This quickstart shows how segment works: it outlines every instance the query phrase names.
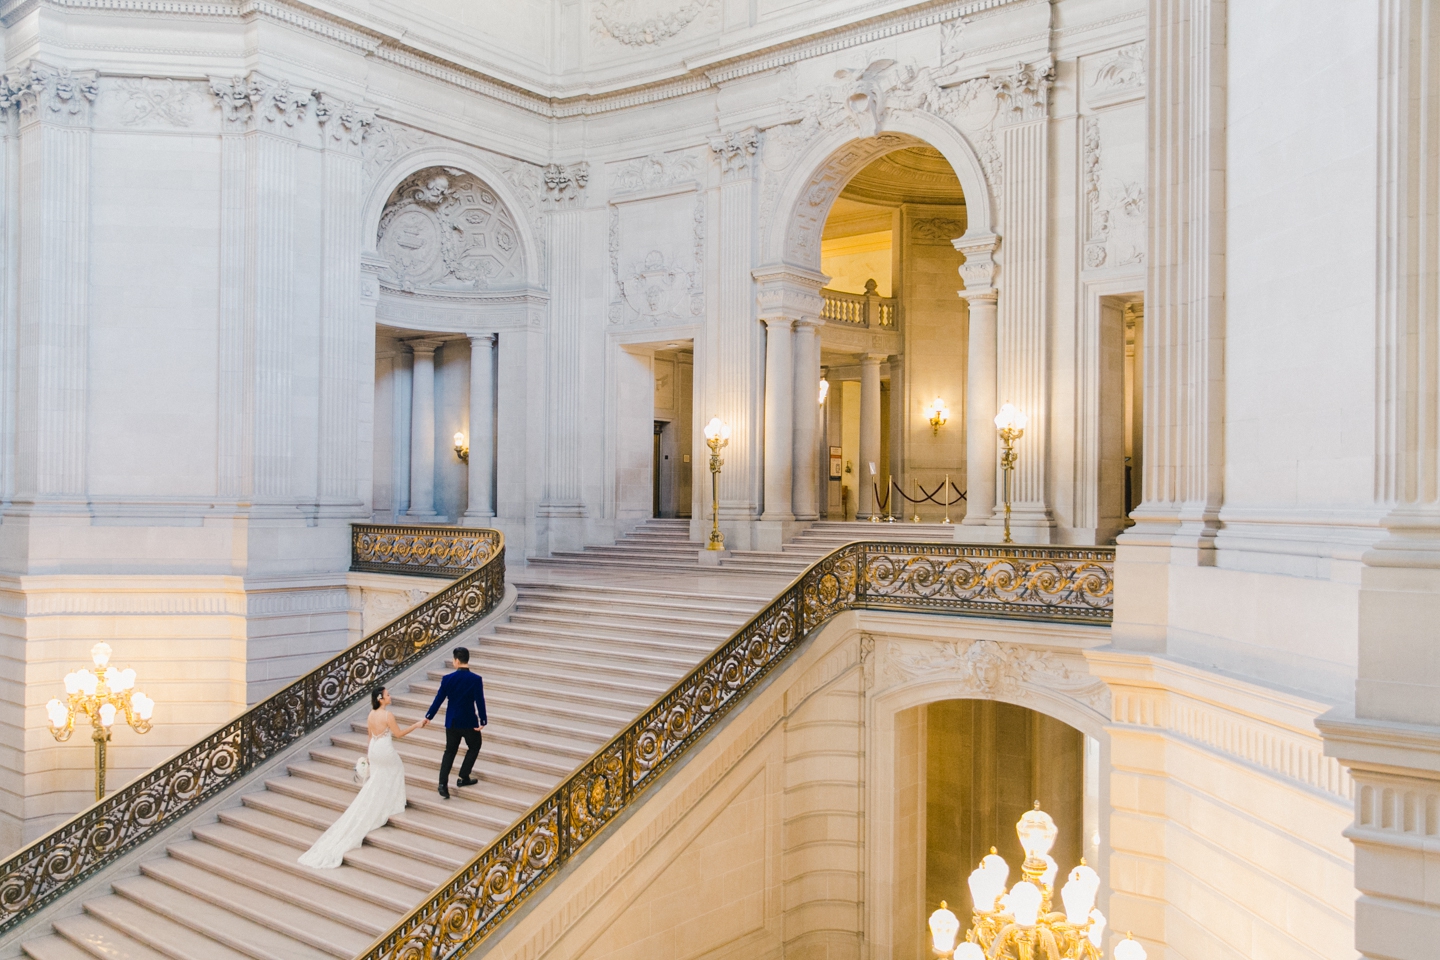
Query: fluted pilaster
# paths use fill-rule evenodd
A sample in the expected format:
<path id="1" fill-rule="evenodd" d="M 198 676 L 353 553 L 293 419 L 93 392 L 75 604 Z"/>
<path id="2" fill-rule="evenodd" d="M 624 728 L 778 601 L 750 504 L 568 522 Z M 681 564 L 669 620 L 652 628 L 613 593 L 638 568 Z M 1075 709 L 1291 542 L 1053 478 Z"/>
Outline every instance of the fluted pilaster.
<path id="1" fill-rule="evenodd" d="M 315 101 L 314 93 L 254 72 L 243 77 L 211 78 L 211 90 L 222 112 L 218 399 L 217 488 L 223 496 L 260 501 L 283 501 L 295 495 L 292 454 L 295 216 L 297 196 L 296 167 L 299 149 L 294 129 Z M 331 304 L 340 311 L 339 290 Z M 354 261 L 358 279 L 358 249 Z"/>
<path id="2" fill-rule="evenodd" d="M 583 278 L 582 274 L 583 212 L 574 205 L 552 210 L 549 215 L 550 233 L 551 302 L 549 365 L 549 447 L 547 453 L 546 497 L 540 509 L 545 516 L 584 516 L 581 499 L 582 463 L 582 429 L 581 400 L 584 384 L 581 362 L 581 331 L 583 323 Z"/>
<path id="3" fill-rule="evenodd" d="M 1143 441 L 1145 453 L 1140 505 L 1132 514 L 1138 525 L 1127 535 L 1136 540 L 1163 536 L 1170 546 L 1195 550 L 1194 558 L 1202 561 L 1211 554 L 1222 500 L 1224 393 L 1225 126 L 1225 0 L 1154 0 L 1150 25 L 1149 162 L 1148 243 L 1143 364 L 1145 371 Z"/>
<path id="4" fill-rule="evenodd" d="M 1052 64 L 1021 65 L 1008 74 L 991 76 L 1001 107 L 1001 141 L 1006 173 L 1002 188 L 1006 232 L 1004 298 L 998 309 L 997 342 L 997 401 L 1013 403 L 1029 416 L 1029 424 L 1020 443 L 1012 491 L 1013 527 L 1019 540 L 1047 539 L 1052 516 L 1048 502 L 1047 461 L 1049 422 L 1049 362 L 1047 257 L 1049 212 L 1049 90 L 1054 77 Z"/>
<path id="5" fill-rule="evenodd" d="M 17 357 L 16 499 L 37 509 L 84 509 L 86 494 L 86 405 L 88 366 L 91 107 L 97 95 L 96 74 L 32 62 L 4 77 L 5 102 L 18 108 L 19 251 Z"/>
<path id="6" fill-rule="evenodd" d="M 321 344 L 319 496 L 322 501 L 356 501 L 358 496 L 359 407 L 365 382 L 360 321 L 362 232 L 362 194 L 360 145 L 365 128 L 373 121 L 374 112 L 323 94 L 319 96 L 316 111 L 323 129 L 322 206 L 323 257 L 320 336 Z"/>
<path id="7" fill-rule="evenodd" d="M 708 367 L 702 382 L 705 386 L 699 419 L 704 422 L 717 415 L 731 425 L 734 432 L 726 453 L 719 489 L 721 519 L 751 519 L 758 515 L 762 498 L 761 462 L 764 419 L 762 386 L 764 357 L 763 326 L 755 322 L 757 314 L 755 284 L 752 278 L 756 193 L 760 145 L 758 135 L 749 130 L 744 137 L 718 138 L 710 144 L 719 172 L 718 276 L 715 291 L 714 321 L 706 326 Z M 739 544 L 733 534 L 726 533 L 732 544 Z M 698 460 L 706 454 L 700 446 Z"/>

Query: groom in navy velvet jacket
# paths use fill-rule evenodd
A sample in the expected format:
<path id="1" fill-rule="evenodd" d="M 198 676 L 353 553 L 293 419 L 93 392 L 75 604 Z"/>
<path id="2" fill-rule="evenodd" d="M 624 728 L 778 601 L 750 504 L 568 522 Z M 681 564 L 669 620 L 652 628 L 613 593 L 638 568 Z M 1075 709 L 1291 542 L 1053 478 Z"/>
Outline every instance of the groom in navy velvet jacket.
<path id="1" fill-rule="evenodd" d="M 467 751 L 459 772 L 457 787 L 469 786 L 479 781 L 470 777 L 483 739 L 479 729 L 488 723 L 483 688 L 483 679 L 469 670 L 469 650 L 464 647 L 457 647 L 452 652 L 454 671 L 444 677 L 434 700 L 426 714 L 427 722 L 435 717 L 442 703 L 449 700 L 446 712 L 446 746 L 440 767 L 438 792 L 442 798 L 449 799 L 448 778 L 461 741 L 465 742 Z"/>

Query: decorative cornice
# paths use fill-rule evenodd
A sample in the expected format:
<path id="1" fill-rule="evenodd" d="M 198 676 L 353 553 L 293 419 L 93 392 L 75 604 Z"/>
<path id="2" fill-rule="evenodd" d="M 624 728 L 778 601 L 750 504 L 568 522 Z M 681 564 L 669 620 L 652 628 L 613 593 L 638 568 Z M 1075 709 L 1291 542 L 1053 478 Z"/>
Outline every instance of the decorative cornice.
<path id="1" fill-rule="evenodd" d="M 322 13 L 295 0 L 27 0 L 0 0 L 0 22 L 10 24 L 40 6 L 69 10 L 113 11 L 134 14 L 247 21 L 265 19 L 295 27 L 401 68 L 552 119 L 591 115 L 684 96 L 803 60 L 874 43 L 887 38 L 1030 0 L 931 0 L 903 10 L 889 12 L 825 31 L 819 18 L 791 27 L 790 38 L 777 40 L 754 51 L 705 63 L 703 56 L 685 61 L 688 67 L 683 75 L 649 81 L 637 75 L 619 78 L 615 87 L 594 93 L 542 90 L 474 68 L 457 65 L 464 54 L 441 47 L 422 49 L 404 41 L 404 27 L 364 26 Z"/>

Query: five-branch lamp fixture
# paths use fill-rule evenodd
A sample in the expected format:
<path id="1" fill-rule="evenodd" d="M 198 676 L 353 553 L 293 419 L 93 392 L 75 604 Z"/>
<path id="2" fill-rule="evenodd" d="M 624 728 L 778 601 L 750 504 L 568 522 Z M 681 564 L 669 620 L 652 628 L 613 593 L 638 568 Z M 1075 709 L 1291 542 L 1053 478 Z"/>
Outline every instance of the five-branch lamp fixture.
<path id="1" fill-rule="evenodd" d="M 724 551 L 724 538 L 718 526 L 718 477 L 724 461 L 719 454 L 727 445 L 731 435 L 731 427 L 717 416 L 712 418 L 702 431 L 711 452 L 709 458 L 709 468 L 712 474 L 712 529 L 706 547 L 708 551 Z"/>
<path id="2" fill-rule="evenodd" d="M 463 432 L 456 432 L 453 437 L 454 443 L 454 449 L 457 456 L 461 461 L 468 463 L 469 449 L 469 445 L 466 436 Z"/>
<path id="3" fill-rule="evenodd" d="M 1028 422 L 1028 415 L 1010 403 L 1004 403 L 994 421 L 1003 444 L 1001 463 L 1003 474 L 1003 494 L 1004 524 L 1003 543 L 1013 543 L 1010 527 L 1011 508 L 1012 477 L 1017 457 L 1014 448 L 1014 442 L 1020 439 Z"/>
<path id="4" fill-rule="evenodd" d="M 1026 856 L 1022 866 L 1023 878 L 1006 891 L 1010 867 L 993 849 L 967 881 L 975 908 L 964 942 L 957 942 L 961 923 L 944 902 L 928 919 L 934 953 L 948 960 L 1103 960 L 1102 945 L 1107 920 L 1095 906 L 1100 881 L 1097 873 L 1083 862 L 1071 871 L 1061 894 L 1064 910 L 1052 912 L 1053 883 L 1058 867 L 1049 853 L 1059 831 L 1050 816 L 1039 809 L 1038 803 L 1021 817 L 1016 828 Z M 1143 946 L 1128 936 L 1114 948 L 1113 960 L 1147 960 Z"/>
<path id="5" fill-rule="evenodd" d="M 929 422 L 933 429 L 934 435 L 938 436 L 939 429 L 948 421 L 949 411 L 942 398 L 937 397 L 928 404 L 925 411 L 929 418 Z"/>
<path id="6" fill-rule="evenodd" d="M 138 734 L 149 732 L 155 701 L 135 689 L 136 674 L 132 668 L 121 670 L 108 664 L 113 650 L 103 641 L 95 644 L 91 651 L 94 669 L 83 668 L 65 675 L 66 702 L 53 698 L 46 704 L 50 731 L 57 741 L 67 741 L 73 732 L 77 717 L 88 718 L 92 726 L 91 738 L 95 746 L 95 794 L 97 802 L 105 797 L 106 747 L 113 723 L 121 716 Z"/>

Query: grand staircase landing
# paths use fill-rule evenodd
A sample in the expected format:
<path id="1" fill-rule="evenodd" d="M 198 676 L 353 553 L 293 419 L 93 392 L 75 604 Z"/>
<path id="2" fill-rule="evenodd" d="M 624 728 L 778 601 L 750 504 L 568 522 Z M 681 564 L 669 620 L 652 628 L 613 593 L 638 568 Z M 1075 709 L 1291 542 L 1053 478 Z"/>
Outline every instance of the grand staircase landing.
<path id="1" fill-rule="evenodd" d="M 901 522 L 888 523 L 817 521 L 782 546 L 781 551 L 734 551 L 719 562 L 719 570 L 794 578 L 804 571 L 809 564 L 847 542 L 867 539 L 906 542 L 954 542 L 956 525 Z M 614 545 L 587 546 L 579 551 L 557 551 L 550 557 L 529 561 L 536 568 L 555 566 L 573 569 L 577 564 L 599 569 L 664 570 L 700 567 L 699 556 L 705 545 L 689 538 L 690 520 L 650 519 L 620 537 Z"/>

